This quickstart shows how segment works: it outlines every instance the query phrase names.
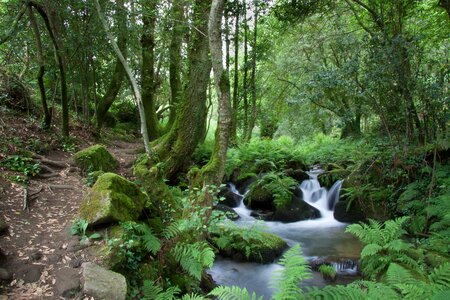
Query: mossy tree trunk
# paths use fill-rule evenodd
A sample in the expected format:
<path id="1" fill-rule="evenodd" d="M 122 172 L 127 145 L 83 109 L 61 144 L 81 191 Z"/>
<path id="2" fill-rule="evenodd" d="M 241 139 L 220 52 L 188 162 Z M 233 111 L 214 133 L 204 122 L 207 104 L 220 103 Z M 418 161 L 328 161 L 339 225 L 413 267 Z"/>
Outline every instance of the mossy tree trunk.
<path id="1" fill-rule="evenodd" d="M 245 1 L 244 2 L 244 8 L 243 6 L 244 12 L 244 24 L 243 22 L 244 30 L 244 64 L 243 87 L 243 107 L 244 111 L 243 122 L 243 134 L 242 136 L 245 141 L 246 137 L 246 134 L 248 130 L 248 114 L 249 110 L 248 103 L 248 30 L 247 11 L 247 7 Z"/>
<path id="2" fill-rule="evenodd" d="M 171 16 L 173 19 L 172 36 L 169 51 L 169 76 L 171 96 L 170 101 L 170 110 L 168 123 L 166 127 L 169 130 L 175 121 L 176 118 L 177 108 L 181 100 L 182 94 L 182 85 L 181 81 L 182 65 L 182 52 L 181 54 L 184 31 L 186 27 L 184 24 L 184 5 L 177 1 L 173 1 L 171 11 Z"/>
<path id="3" fill-rule="evenodd" d="M 248 126 L 246 134 L 246 142 L 251 140 L 252 133 L 256 123 L 257 114 L 256 83 L 256 71 L 257 49 L 257 36 L 258 14 L 258 5 L 257 1 L 254 1 L 254 28 L 253 33 L 252 50 L 251 73 L 250 85 L 251 93 L 251 114 L 248 122 Z"/>
<path id="4" fill-rule="evenodd" d="M 204 185 L 212 185 L 219 186 L 223 177 L 229 138 L 230 134 L 231 116 L 230 93 L 230 88 L 228 70 L 223 68 L 223 62 L 221 28 L 222 18 L 224 7 L 224 0 L 213 0 L 209 18 L 208 31 L 212 65 L 214 73 L 214 80 L 219 102 L 218 113 L 218 124 L 216 132 L 216 137 L 214 150 L 208 164 L 201 169 Z M 207 203 L 209 206 L 213 203 Z"/>
<path id="5" fill-rule="evenodd" d="M 119 59 L 117 57 L 112 77 L 105 94 L 98 102 L 96 110 L 97 131 L 102 128 L 107 113 L 111 106 L 115 100 L 122 86 L 123 81 L 125 76 L 125 71 Z M 118 34 L 117 42 L 118 46 L 125 58 L 127 57 L 127 47 L 128 37 L 127 26 L 127 18 L 126 11 L 123 0 L 119 0 L 115 2 L 117 6 L 116 14 L 118 30 L 119 36 Z"/>
<path id="6" fill-rule="evenodd" d="M 238 64 L 239 56 L 239 30 L 240 14 L 239 5 L 235 5 L 235 21 L 234 44 L 234 76 L 233 89 L 232 112 L 231 134 L 230 141 L 231 144 L 236 145 L 237 141 L 237 121 L 238 99 L 239 75 L 239 62 Z"/>
<path id="7" fill-rule="evenodd" d="M 211 67 L 211 63 L 208 56 L 209 52 L 208 39 L 207 33 L 208 27 L 207 21 L 209 14 L 211 2 L 206 0 L 195 0 L 193 7 L 193 18 L 187 57 L 188 70 L 187 83 L 183 92 L 183 97 L 177 110 L 177 115 L 174 123 L 170 131 L 159 140 L 155 146 L 155 151 L 158 155 L 159 159 L 164 163 L 164 174 L 166 178 L 173 180 L 179 172 L 184 171 L 187 167 L 193 152 L 204 135 L 206 128 L 207 111 L 206 107 L 207 91 Z"/>
<path id="8" fill-rule="evenodd" d="M 155 50 L 154 52 L 155 44 L 155 31 L 158 0 L 150 0 L 148 1 L 142 1 L 143 9 L 143 32 L 141 37 L 142 55 L 141 78 L 142 99 L 145 111 L 147 128 L 150 141 L 154 140 L 159 137 L 159 125 L 156 112 L 155 97 L 156 86 L 155 83 Z"/>

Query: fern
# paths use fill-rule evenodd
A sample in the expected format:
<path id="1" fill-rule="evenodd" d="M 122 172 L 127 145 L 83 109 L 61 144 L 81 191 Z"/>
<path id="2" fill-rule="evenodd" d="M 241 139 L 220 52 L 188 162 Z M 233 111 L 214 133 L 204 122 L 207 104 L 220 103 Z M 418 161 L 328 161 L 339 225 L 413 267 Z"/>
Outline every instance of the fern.
<path id="1" fill-rule="evenodd" d="M 209 295 L 217 297 L 217 299 L 222 300 L 261 300 L 264 298 L 262 297 L 258 297 L 254 292 L 251 294 L 248 292 L 246 288 L 242 288 L 235 286 L 230 287 L 224 286 L 219 286 L 212 290 L 209 294 Z"/>
<path id="2" fill-rule="evenodd" d="M 213 251 L 207 244 L 202 242 L 198 242 L 193 244 L 188 244 L 179 242 L 176 246 L 171 249 L 171 253 L 175 259 L 186 272 L 198 280 L 200 280 L 204 268 L 211 268 L 214 261 L 215 256 Z"/>
<path id="3" fill-rule="evenodd" d="M 288 250 L 280 261 L 281 266 L 282 265 L 286 267 L 275 276 L 277 284 L 277 291 L 272 298 L 276 300 L 299 299 L 303 299 L 303 292 L 299 286 L 300 281 L 311 277 L 310 269 L 308 264 L 304 258 L 300 253 L 300 245 L 296 245 Z"/>
<path id="4" fill-rule="evenodd" d="M 175 286 L 170 287 L 166 290 L 164 291 L 162 287 L 149 280 L 145 280 L 144 285 L 142 291 L 144 295 L 143 296 L 142 300 L 168 300 L 177 299 L 177 296 L 180 292 L 179 288 Z"/>
<path id="5" fill-rule="evenodd" d="M 146 250 L 154 254 L 155 254 L 160 250 L 161 246 L 160 240 L 154 235 L 151 229 L 151 228 L 146 225 L 142 224 L 137 224 L 135 227 L 138 233 L 142 234 L 141 235 L 142 242 Z"/>

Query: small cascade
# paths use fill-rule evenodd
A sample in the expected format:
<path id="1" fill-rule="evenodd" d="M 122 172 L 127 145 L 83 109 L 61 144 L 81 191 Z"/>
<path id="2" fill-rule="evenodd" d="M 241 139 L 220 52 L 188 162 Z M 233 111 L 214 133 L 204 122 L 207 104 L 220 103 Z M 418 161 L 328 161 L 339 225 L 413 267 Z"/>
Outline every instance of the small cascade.
<path id="1" fill-rule="evenodd" d="M 338 274 L 355 275 L 358 273 L 358 264 L 353 260 L 347 259 L 347 260 L 336 262 L 331 263 L 332 265 L 336 270 Z"/>
<path id="2" fill-rule="evenodd" d="M 339 195 L 340 189 L 342 185 L 343 180 L 338 180 L 328 191 L 323 187 L 321 187 L 317 177 L 325 171 L 318 169 L 314 169 L 307 173 L 311 179 L 303 181 L 300 185 L 303 195 L 303 200 L 320 211 L 322 219 L 334 220 L 333 214 L 333 210 L 336 203 L 339 199 Z"/>
<path id="3" fill-rule="evenodd" d="M 242 220 L 252 220 L 255 218 L 251 216 L 252 211 L 248 209 L 245 205 L 243 200 L 245 196 L 246 192 L 244 195 L 240 194 L 236 187 L 233 183 L 228 183 L 228 185 L 230 188 L 231 192 L 238 196 L 239 196 L 240 200 L 239 206 L 234 208 L 234 209 L 238 215 L 239 215 Z"/>

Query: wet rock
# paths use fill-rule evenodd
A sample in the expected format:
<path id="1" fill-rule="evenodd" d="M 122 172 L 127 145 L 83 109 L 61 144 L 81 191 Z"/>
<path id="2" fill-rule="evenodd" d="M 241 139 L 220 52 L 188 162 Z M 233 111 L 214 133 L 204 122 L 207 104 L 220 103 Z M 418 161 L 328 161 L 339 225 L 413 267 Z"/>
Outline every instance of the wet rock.
<path id="1" fill-rule="evenodd" d="M 80 275 L 77 270 L 70 268 L 63 268 L 55 272 L 56 283 L 55 284 L 55 290 L 56 294 L 65 298 L 71 298 L 75 296 L 81 289 Z"/>
<path id="2" fill-rule="evenodd" d="M 280 256 L 287 247 L 286 242 L 278 236 L 253 229 L 237 228 L 230 228 L 226 227 L 221 229 L 221 231 L 214 234 L 212 238 L 212 241 L 219 250 L 219 252 L 222 256 L 231 258 L 236 261 L 245 261 L 263 263 L 270 263 Z M 221 245 L 220 243 L 224 236 L 229 242 L 225 245 Z M 250 245 L 250 249 L 246 248 Z"/>
<path id="3" fill-rule="evenodd" d="M 250 216 L 260 220 L 267 221 L 271 221 L 273 217 L 274 213 L 273 211 L 264 211 L 258 210 L 260 211 L 252 211 L 250 215 Z"/>
<path id="4" fill-rule="evenodd" d="M 82 265 L 83 271 L 82 280 L 83 292 L 87 295 L 94 297 L 96 299 L 121 300 L 125 300 L 126 298 L 127 287 L 126 280 L 124 276 L 115 272 L 105 269 L 93 263 L 85 263 Z"/>
<path id="5" fill-rule="evenodd" d="M 243 174 L 245 175 L 241 175 L 234 183 L 236 187 L 240 194 L 244 194 L 248 189 L 251 184 L 255 182 L 258 178 L 255 174 Z"/>
<path id="6" fill-rule="evenodd" d="M 362 222 L 366 221 L 367 218 L 365 214 L 361 208 L 358 204 L 354 202 L 350 207 L 348 211 L 347 210 L 347 202 L 341 201 L 340 201 L 335 204 L 334 213 L 334 217 L 337 221 L 347 223 L 353 223 Z"/>
<path id="7" fill-rule="evenodd" d="M 273 221 L 290 222 L 294 222 L 311 219 L 316 219 L 321 217 L 319 210 L 318 210 L 301 199 L 294 195 L 292 200 L 290 204 L 283 208 L 279 208 L 275 211 L 271 220 Z"/>
<path id="8" fill-rule="evenodd" d="M 214 206 L 215 211 L 216 210 L 221 211 L 225 213 L 227 218 L 233 221 L 237 220 L 240 218 L 239 216 L 234 209 L 225 205 L 221 204 L 218 204 Z"/>
<path id="9" fill-rule="evenodd" d="M 230 187 L 226 186 L 221 188 L 219 193 L 218 196 L 225 199 L 220 201 L 220 203 L 229 207 L 238 207 L 240 203 L 241 199 L 241 197 L 231 191 Z"/>
<path id="10" fill-rule="evenodd" d="M 80 208 L 80 217 L 86 220 L 92 226 L 103 224 L 109 224 L 118 222 L 138 220 L 147 199 L 137 185 L 118 175 L 113 173 L 105 173 L 99 177 L 97 181 L 85 198 Z"/>
<path id="11" fill-rule="evenodd" d="M 304 171 L 301 169 L 288 169 L 286 170 L 285 171 L 286 175 L 293 178 L 299 182 L 300 183 L 304 181 L 304 180 L 308 180 L 310 178 L 308 174 Z"/>

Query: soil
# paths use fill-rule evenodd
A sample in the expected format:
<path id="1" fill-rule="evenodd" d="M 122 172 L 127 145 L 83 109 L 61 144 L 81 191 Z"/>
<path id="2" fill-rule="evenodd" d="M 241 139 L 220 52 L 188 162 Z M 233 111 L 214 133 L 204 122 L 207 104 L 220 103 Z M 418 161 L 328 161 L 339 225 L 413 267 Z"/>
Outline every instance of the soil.
<path id="1" fill-rule="evenodd" d="M 0 216 L 9 227 L 0 239 L 0 272 L 2 280 L 0 286 L 0 299 L 85 299 L 79 288 L 79 281 L 81 270 L 81 263 L 89 261 L 96 262 L 98 259 L 89 248 L 81 245 L 78 237 L 70 235 L 70 228 L 77 215 L 79 207 L 84 195 L 88 189 L 78 171 L 67 163 L 71 154 L 58 150 L 52 150 L 42 157 L 51 160 L 66 163 L 66 167 L 58 170 L 58 175 L 47 179 L 31 178 L 27 187 L 28 197 L 28 209 L 23 210 L 25 189 L 22 185 L 11 183 L 0 176 Z M 120 162 L 119 174 L 131 179 L 130 171 L 132 163 L 142 146 L 140 142 L 113 141 L 107 148 Z M 95 243 L 105 243 L 105 241 L 96 241 Z"/>

